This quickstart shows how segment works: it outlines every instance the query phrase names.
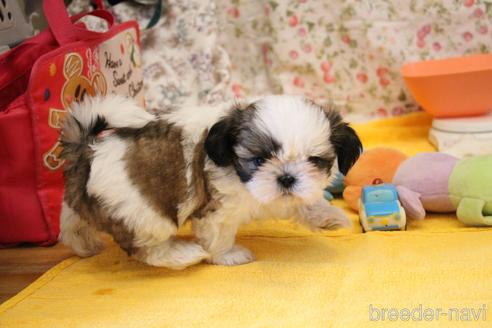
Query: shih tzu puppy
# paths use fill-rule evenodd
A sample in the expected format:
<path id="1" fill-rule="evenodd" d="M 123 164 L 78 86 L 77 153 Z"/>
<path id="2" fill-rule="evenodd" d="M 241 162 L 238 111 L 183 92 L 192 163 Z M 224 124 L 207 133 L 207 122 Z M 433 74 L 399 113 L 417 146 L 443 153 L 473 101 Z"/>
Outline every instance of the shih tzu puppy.
<path id="1" fill-rule="evenodd" d="M 235 105 L 232 109 L 202 108 L 191 108 L 179 110 L 160 116 L 155 116 L 138 107 L 133 101 L 117 96 L 109 96 L 104 98 L 93 98 L 74 105 L 67 117 L 62 132 L 63 156 L 66 161 L 65 172 L 65 192 L 61 218 L 61 240 L 81 256 L 88 256 L 98 253 L 102 247 L 99 232 L 108 232 L 122 249 L 135 258 L 150 265 L 181 269 L 204 260 L 214 264 L 237 265 L 255 260 L 253 254 L 247 249 L 235 244 L 235 236 L 238 226 L 255 218 L 294 218 L 310 227 L 331 229 L 350 226 L 350 222 L 342 210 L 332 206 L 323 197 L 323 188 L 328 185 L 336 167 L 345 174 L 359 156 L 362 146 L 356 134 L 334 109 L 326 109 L 299 96 L 268 96 L 244 106 Z M 176 239 L 176 231 L 186 220 L 191 220 L 196 240 Z"/>

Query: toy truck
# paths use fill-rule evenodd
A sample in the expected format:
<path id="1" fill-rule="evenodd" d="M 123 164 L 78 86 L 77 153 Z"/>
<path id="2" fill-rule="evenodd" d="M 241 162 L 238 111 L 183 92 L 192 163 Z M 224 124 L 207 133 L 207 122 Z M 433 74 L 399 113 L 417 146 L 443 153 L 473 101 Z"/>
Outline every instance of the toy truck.
<path id="1" fill-rule="evenodd" d="M 397 191 L 394 185 L 390 184 L 380 184 L 363 187 L 362 194 L 359 205 L 359 209 L 360 219 L 364 232 L 371 231 L 379 231 L 402 230 L 406 230 L 406 214 L 399 201 Z"/>

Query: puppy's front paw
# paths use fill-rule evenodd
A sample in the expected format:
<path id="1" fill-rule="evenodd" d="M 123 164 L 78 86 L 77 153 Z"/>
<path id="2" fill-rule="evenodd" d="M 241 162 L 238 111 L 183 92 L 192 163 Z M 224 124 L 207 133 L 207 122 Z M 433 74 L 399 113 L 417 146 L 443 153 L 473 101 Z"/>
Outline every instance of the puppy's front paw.
<path id="1" fill-rule="evenodd" d="M 329 203 L 324 203 L 311 206 L 304 211 L 304 220 L 307 224 L 309 226 L 314 229 L 318 228 L 324 229 L 333 230 L 341 228 L 348 228 L 352 226 L 352 224 L 350 220 L 342 209 L 329 205 Z"/>
<path id="2" fill-rule="evenodd" d="M 332 230 L 343 228 L 348 228 L 352 226 L 352 223 L 343 210 L 333 207 L 319 222 L 320 223 L 319 228 L 325 229 Z"/>
<path id="3" fill-rule="evenodd" d="M 232 249 L 225 253 L 221 255 L 213 256 L 209 262 L 215 264 L 219 265 L 232 266 L 244 264 L 254 261 L 255 259 L 254 255 L 247 249 L 243 247 L 238 245 L 234 245 Z"/>

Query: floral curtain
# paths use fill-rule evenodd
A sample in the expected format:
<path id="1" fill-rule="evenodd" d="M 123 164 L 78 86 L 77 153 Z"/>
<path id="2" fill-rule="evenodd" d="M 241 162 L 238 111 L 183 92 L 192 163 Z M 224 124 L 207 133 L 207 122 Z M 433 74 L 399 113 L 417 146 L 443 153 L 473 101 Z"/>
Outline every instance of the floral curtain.
<path id="1" fill-rule="evenodd" d="M 419 108 L 406 90 L 399 72 L 401 65 L 406 62 L 488 52 L 492 46 L 492 0 L 243 0 L 166 0 L 167 11 L 157 26 L 143 33 L 143 39 L 147 102 L 152 109 L 159 110 L 190 104 L 218 103 L 235 97 L 239 98 L 274 93 L 302 94 L 321 102 L 334 102 L 349 119 L 358 121 L 381 117 L 400 115 Z M 143 27 L 152 14 L 151 10 L 129 4 L 116 5 L 113 10 L 120 19 L 137 18 Z M 76 0 L 74 7 L 83 0 Z"/>

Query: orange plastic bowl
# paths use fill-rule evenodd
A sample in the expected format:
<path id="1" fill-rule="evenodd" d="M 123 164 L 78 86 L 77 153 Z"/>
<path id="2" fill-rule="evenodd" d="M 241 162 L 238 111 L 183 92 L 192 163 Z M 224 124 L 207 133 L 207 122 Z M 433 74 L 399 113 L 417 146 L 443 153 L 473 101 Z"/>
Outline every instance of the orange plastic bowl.
<path id="1" fill-rule="evenodd" d="M 457 117 L 481 115 L 489 112 L 492 108 L 492 55 L 477 55 L 438 60 L 423 61 L 404 65 L 401 69 L 405 82 L 411 93 L 418 103 L 428 112 L 435 117 Z"/>

